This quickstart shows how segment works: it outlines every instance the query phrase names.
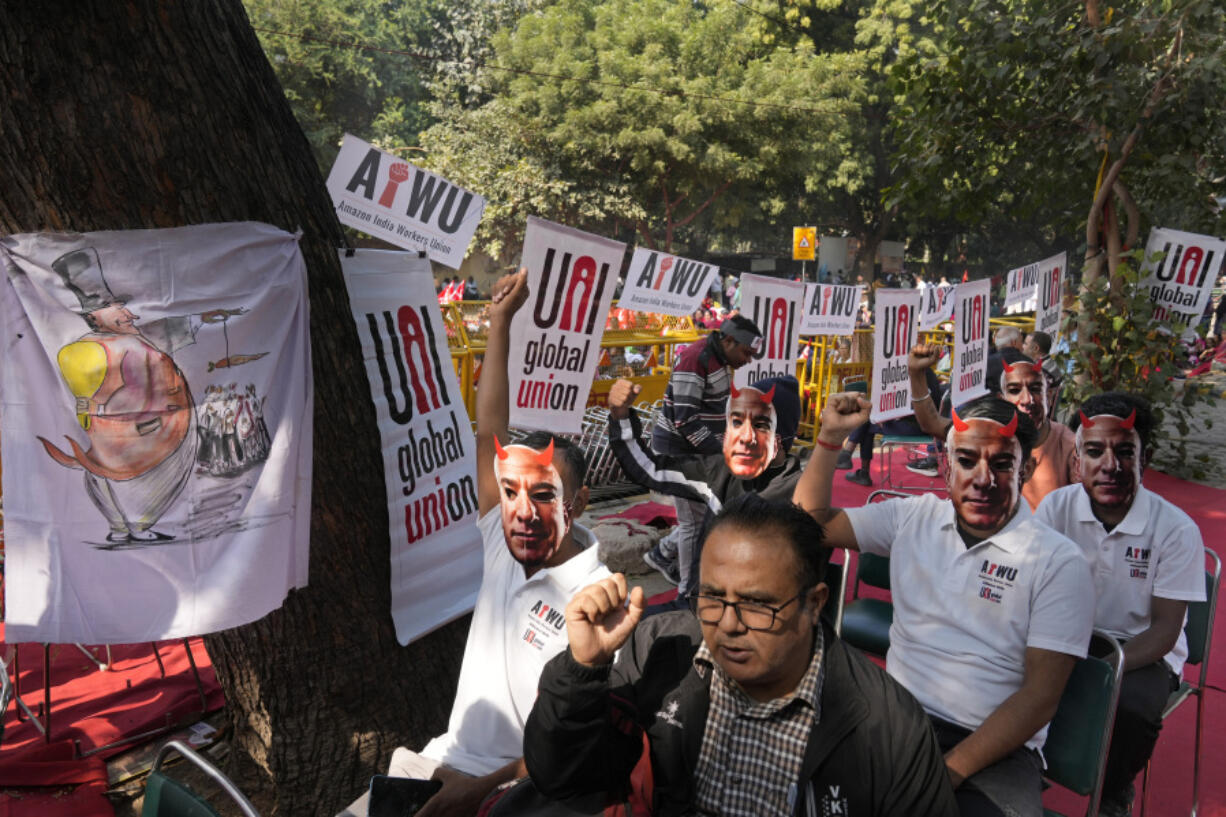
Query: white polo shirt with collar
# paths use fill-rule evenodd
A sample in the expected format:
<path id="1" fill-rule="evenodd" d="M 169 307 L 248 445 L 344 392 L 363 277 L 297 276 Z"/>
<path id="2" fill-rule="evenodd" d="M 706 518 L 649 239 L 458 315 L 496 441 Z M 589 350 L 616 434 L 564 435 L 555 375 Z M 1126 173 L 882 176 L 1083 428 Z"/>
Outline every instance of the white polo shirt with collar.
<path id="1" fill-rule="evenodd" d="M 973 731 L 1023 684 L 1025 651 L 1029 647 L 1085 656 L 1092 632 L 1093 600 L 1088 592 L 1090 569 L 1078 547 L 1064 536 L 1035 521 L 1026 502 L 1020 499 L 1017 513 L 1001 531 L 968 549 L 959 534 L 952 502 L 928 494 L 846 510 L 861 551 L 889 557 L 894 612 L 886 670 L 918 699 L 928 713 Z M 1046 725 L 1025 744 L 1038 750 L 1046 737 Z"/>
<path id="2" fill-rule="evenodd" d="M 1036 512 L 1037 519 L 1067 535 L 1077 543 L 1091 565 L 1096 597 L 1094 627 L 1122 640 L 1131 639 L 1150 627 L 1151 597 L 1191 602 L 1205 600 L 1204 551 L 1202 536 L 1196 523 L 1176 505 L 1141 486 L 1125 518 L 1109 533 L 1093 513 L 1089 497 L 1081 484 L 1063 487 L 1047 495 Z M 1182 628 L 1175 646 L 1163 659 L 1176 674 L 1181 674 L 1188 652 L 1186 637 Z"/>
<path id="3" fill-rule="evenodd" d="M 539 570 L 527 579 L 523 568 L 510 554 L 502 529 L 500 508 L 494 508 L 478 521 L 483 543 L 483 578 L 475 606 L 447 733 L 433 739 L 420 754 L 471 776 L 486 775 L 522 756 L 524 725 L 537 696 L 538 679 L 545 664 L 568 646 L 563 610 L 574 594 L 584 587 L 611 575 L 598 558 L 598 545 L 591 531 L 574 523 L 571 535 L 582 550 L 563 564 Z"/>

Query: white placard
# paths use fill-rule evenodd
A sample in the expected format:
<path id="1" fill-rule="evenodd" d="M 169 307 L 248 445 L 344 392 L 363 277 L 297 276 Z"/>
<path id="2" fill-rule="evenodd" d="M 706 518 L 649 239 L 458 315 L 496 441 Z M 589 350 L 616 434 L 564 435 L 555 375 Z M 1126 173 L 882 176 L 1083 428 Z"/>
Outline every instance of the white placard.
<path id="1" fill-rule="evenodd" d="M 344 224 L 407 249 L 425 251 L 431 259 L 458 270 L 484 211 L 485 198 L 417 167 L 346 132 L 326 183 L 338 218 Z"/>
<path id="2" fill-rule="evenodd" d="M 514 316 L 510 330 L 509 370 L 510 426 L 564 433 L 578 433 L 601 353 L 600 343 L 625 249 L 623 243 L 529 216 L 522 253 L 522 265 L 528 269 L 529 300 Z"/>
<path id="3" fill-rule="evenodd" d="M 734 383 L 741 388 L 765 378 L 787 375 L 796 376 L 800 329 L 800 307 L 805 291 L 804 283 L 746 273 L 741 276 L 741 315 L 751 320 L 762 332 L 764 343 L 764 357 L 750 362 L 734 372 Z"/>
<path id="4" fill-rule="evenodd" d="M 875 297 L 874 355 L 873 360 L 870 421 L 877 423 L 912 414 L 910 382 L 907 361 L 910 350 L 916 341 L 918 316 L 920 311 L 921 293 L 914 289 L 877 289 Z"/>
<path id="5" fill-rule="evenodd" d="M 941 323 L 950 319 L 953 313 L 955 285 L 949 284 L 942 285 L 930 285 L 923 288 L 919 326 L 920 331 L 927 331 L 935 328 Z"/>
<path id="6" fill-rule="evenodd" d="M 802 306 L 801 335 L 850 335 L 854 333 L 858 309 L 863 289 L 862 285 L 819 284 L 806 284 Z"/>
<path id="7" fill-rule="evenodd" d="M 635 250 L 617 307 L 645 313 L 656 313 L 682 317 L 691 315 L 698 309 L 712 282 L 718 279 L 719 267 L 640 247 Z"/>
<path id="8" fill-rule="evenodd" d="M 1151 231 L 1146 248 L 1146 257 L 1159 253 L 1165 253 L 1162 259 L 1154 264 L 1146 263 L 1138 286 L 1149 294 L 1154 303 L 1154 319 L 1169 325 L 1172 331 L 1187 338 L 1192 337 L 1212 295 L 1212 289 L 1220 273 L 1223 259 L 1226 254 L 1226 242 L 1212 237 L 1164 228 L 1155 228 Z"/>
<path id="9" fill-rule="evenodd" d="M 1051 266 L 1041 274 L 1039 283 L 1036 290 L 1037 298 L 1035 324 L 1036 331 L 1041 331 L 1051 335 L 1053 348 L 1060 337 L 1060 330 L 1064 279 L 1067 267 L 1067 253 L 1061 253 L 1057 264 Z"/>
<path id="10" fill-rule="evenodd" d="M 228 223 L 159 230 L 19 235 L 0 239 L 4 344 L 2 417 L 6 556 L 6 640 L 89 644 L 146 642 L 213 632 L 253 622 L 279 607 L 290 589 L 307 584 L 311 498 L 313 395 L 305 267 L 295 236 L 263 223 Z"/>
<path id="11" fill-rule="evenodd" d="M 481 538 L 476 524 L 479 515 L 475 471 L 475 440 L 451 360 L 429 261 L 415 253 L 362 249 L 349 256 L 342 252 L 341 261 L 377 418 L 380 435 L 389 520 L 391 576 L 391 613 L 399 643 L 405 644 L 472 610 L 481 579 Z"/>
<path id="12" fill-rule="evenodd" d="M 848 241 L 847 237 L 823 236 L 820 240 L 818 249 L 819 277 L 823 275 L 830 276 L 830 280 L 835 280 L 835 276 L 842 274 L 846 275 L 851 270 L 851 265 L 848 255 Z"/>
<path id="13" fill-rule="evenodd" d="M 955 294 L 953 362 L 951 368 L 951 403 L 956 406 L 987 393 L 987 368 L 991 286 L 989 278 L 959 285 Z"/>
<path id="14" fill-rule="evenodd" d="M 1013 312 L 1020 311 L 1032 311 L 1035 307 L 1037 286 L 1042 276 L 1049 274 L 1053 267 L 1065 268 L 1065 253 L 1061 253 L 1044 260 L 1011 270 L 1006 274 L 1006 296 L 1003 306 L 1005 311 Z"/>

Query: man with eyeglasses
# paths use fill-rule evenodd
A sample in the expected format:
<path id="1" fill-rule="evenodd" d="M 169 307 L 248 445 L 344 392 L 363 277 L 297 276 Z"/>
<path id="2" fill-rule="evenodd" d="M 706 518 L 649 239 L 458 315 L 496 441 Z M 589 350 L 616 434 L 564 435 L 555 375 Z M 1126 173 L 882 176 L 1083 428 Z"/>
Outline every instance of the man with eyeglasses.
<path id="1" fill-rule="evenodd" d="M 947 502 L 932 493 L 844 510 L 831 505 L 831 488 L 836 456 L 845 435 L 869 417 L 869 402 L 852 394 L 833 395 L 823 408 L 820 435 L 793 499 L 824 526 L 827 544 L 889 557 L 893 611 L 886 670 L 921 701 L 942 748 L 961 817 L 1041 817 L 1041 747 L 1075 661 L 1086 654 L 1094 615 L 1088 562 L 1071 540 L 1034 520 L 1020 492 L 1029 472 L 1036 431 L 1025 411 L 992 395 L 955 408 L 945 446 Z"/>
<path id="2" fill-rule="evenodd" d="M 525 730 L 525 760 L 536 789 L 556 802 L 514 813 L 589 814 L 622 797 L 647 735 L 653 781 L 652 814 L 781 817 L 793 815 L 951 815 L 955 805 L 937 746 L 918 703 L 880 669 L 842 643 L 819 615 L 830 591 L 823 582 L 829 551 L 821 547 L 821 526 L 798 508 L 747 493 L 721 509 L 704 542 L 693 612 L 679 610 L 642 620 L 644 593 L 619 574 L 583 589 L 566 608 L 569 649 L 551 661 L 542 674 L 539 695 Z"/>

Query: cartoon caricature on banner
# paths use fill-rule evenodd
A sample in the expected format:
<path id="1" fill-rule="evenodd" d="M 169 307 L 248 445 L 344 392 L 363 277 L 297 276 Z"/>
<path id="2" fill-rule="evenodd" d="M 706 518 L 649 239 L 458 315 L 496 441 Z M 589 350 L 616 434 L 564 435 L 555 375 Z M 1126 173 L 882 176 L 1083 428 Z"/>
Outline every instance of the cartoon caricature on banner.
<path id="1" fill-rule="evenodd" d="M 850 335 L 854 333 L 857 313 L 863 289 L 862 285 L 852 285 L 814 284 L 806 284 L 802 305 L 801 335 Z"/>
<path id="2" fill-rule="evenodd" d="M 663 314 L 680 317 L 691 315 L 698 309 L 712 282 L 718 274 L 719 267 L 640 247 L 635 250 L 618 304 L 618 308 L 624 308 L 639 312 Z"/>
<path id="3" fill-rule="evenodd" d="M 520 263 L 528 270 L 529 301 L 515 314 L 510 331 L 509 376 L 510 426 L 564 433 L 578 433 L 600 356 L 600 343 L 625 249 L 623 243 L 529 216 Z"/>
<path id="4" fill-rule="evenodd" d="M 1041 273 L 1037 288 L 1037 300 L 1035 322 L 1035 330 L 1050 334 L 1053 344 L 1057 341 L 1060 335 L 1064 275 L 1067 267 L 1067 253 L 1061 253 L 1056 264 L 1050 265 Z"/>
<path id="5" fill-rule="evenodd" d="M 1153 228 L 1146 246 L 1146 262 L 1138 286 L 1142 292 L 1148 292 L 1154 303 L 1154 319 L 1169 325 L 1172 331 L 1187 338 L 1191 337 L 1210 300 L 1226 254 L 1226 242 L 1212 237 L 1163 228 Z M 1161 260 L 1154 262 L 1147 260 L 1159 253 L 1163 253 Z"/>
<path id="6" fill-rule="evenodd" d="M 741 277 L 741 314 L 752 321 L 761 330 L 764 341 L 762 355 L 734 372 L 733 382 L 741 389 L 768 377 L 787 375 L 796 376 L 799 351 L 800 307 L 805 291 L 804 283 L 745 273 Z"/>
<path id="7" fill-rule="evenodd" d="M 991 283 L 988 278 L 959 285 L 955 295 L 954 322 L 954 345 L 950 379 L 952 405 L 957 406 L 989 392 L 986 382 L 989 336 Z"/>
<path id="8" fill-rule="evenodd" d="M 1054 268 L 1064 269 L 1066 254 L 1061 253 L 1044 260 L 1011 270 L 1006 275 L 1006 294 L 1003 307 L 1006 312 L 1033 311 L 1037 300 L 1037 288 L 1040 280 Z"/>
<path id="9" fill-rule="evenodd" d="M 264 224 L 232 223 L 159 230 L 11 236 L 0 240 L 5 338 L 2 411 L 5 467 L 7 635 L 12 641 L 130 643 L 201 634 L 248 623 L 279 607 L 289 589 L 306 585 L 310 511 L 312 392 L 304 266 L 295 236 Z"/>
<path id="10" fill-rule="evenodd" d="M 485 201 L 483 197 L 413 165 L 350 134 L 345 134 L 339 151 L 326 182 L 338 219 L 344 224 L 407 249 L 425 251 L 431 259 L 458 270 L 484 211 Z"/>
<path id="11" fill-rule="evenodd" d="M 917 321 L 920 310 L 921 293 L 913 289 L 878 289 L 876 293 L 873 361 L 870 421 L 876 423 L 912 414 L 909 374 L 907 362 L 909 353 L 917 338 Z"/>
<path id="12" fill-rule="evenodd" d="M 920 331 L 932 330 L 941 323 L 950 319 L 954 308 L 954 295 L 955 285 L 950 284 L 927 286 L 922 291 L 921 313 L 919 323 Z"/>
<path id="13" fill-rule="evenodd" d="M 409 252 L 361 249 L 341 252 L 341 262 L 380 430 L 389 519 L 391 572 L 391 612 L 398 639 L 402 645 L 473 609 L 481 575 L 481 548 L 475 475 L 475 440 L 451 360 L 429 261 Z"/>

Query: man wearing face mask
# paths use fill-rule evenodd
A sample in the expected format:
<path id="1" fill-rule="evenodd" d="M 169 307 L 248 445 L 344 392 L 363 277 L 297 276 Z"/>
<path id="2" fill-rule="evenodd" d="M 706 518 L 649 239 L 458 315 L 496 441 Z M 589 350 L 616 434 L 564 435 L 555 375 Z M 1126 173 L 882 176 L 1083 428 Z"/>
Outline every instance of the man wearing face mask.
<path id="1" fill-rule="evenodd" d="M 1074 419 L 1081 484 L 1058 489 L 1045 498 L 1034 516 L 1078 543 L 1092 567 L 1096 600 L 1094 626 L 1123 641 L 1125 669 L 1105 775 L 1101 815 L 1130 815 L 1134 793 L 1133 780 L 1150 758 L 1162 724 L 1161 714 L 1170 693 L 1176 688 L 1188 650 L 1183 629 L 1188 602 L 1205 600 L 1203 539 L 1195 522 L 1179 508 L 1141 485 L 1141 475 L 1151 456 L 1155 420 L 1147 402 L 1133 395 L 1114 391 L 1089 398 Z"/>
<path id="2" fill-rule="evenodd" d="M 567 645 L 563 611 L 575 592 L 610 575 L 597 556 L 597 543 L 589 530 L 574 522 L 584 510 L 590 491 L 583 481 L 587 468 L 580 450 L 565 438 L 538 431 L 517 444 L 509 444 L 508 356 L 510 320 L 528 298 L 527 273 L 505 276 L 493 287 L 488 342 L 476 407 L 478 500 L 483 547 L 483 576 L 469 632 L 448 731 L 430 742 L 419 754 L 402 747 L 393 754 L 389 775 L 440 780 L 444 787 L 417 813 L 418 817 L 473 817 L 483 800 L 500 785 L 526 774 L 522 759 L 523 728 L 534 701 L 541 669 Z M 367 805 L 363 794 L 341 817 L 364 817 Z"/>
<path id="3" fill-rule="evenodd" d="M 833 396 L 823 409 L 820 435 L 793 500 L 825 527 L 825 544 L 889 557 L 894 611 L 886 669 L 925 707 L 940 743 L 961 816 L 1041 815 L 1041 746 L 1076 658 L 1085 655 L 1091 633 L 1093 603 L 1084 591 L 1090 579 L 1089 566 L 1074 542 L 1034 521 L 1021 495 L 1036 434 L 1028 416 L 1009 403 L 990 395 L 954 409 L 944 455 L 949 502 L 930 494 L 849 509 L 831 508 L 831 488 L 836 457 L 844 437 L 869 417 L 869 401 L 847 394 Z"/>
<path id="4" fill-rule="evenodd" d="M 625 473 L 637 484 L 704 507 L 707 514 L 698 521 L 700 544 L 714 515 L 726 502 L 751 491 L 769 500 L 788 501 L 801 473 L 800 461 L 791 451 L 800 416 L 799 384 L 795 378 L 786 376 L 763 379 L 744 389 L 732 388 L 726 407 L 726 427 L 721 452 L 694 460 L 655 454 L 642 443 L 638 416 L 629 409 L 641 388 L 627 380 L 618 380 L 609 393 L 611 446 Z M 680 565 L 679 600 L 694 588 L 701 556 L 701 545 L 697 545 Z"/>
<path id="5" fill-rule="evenodd" d="M 1037 441 L 1033 451 L 1034 467 L 1021 492 L 1032 511 L 1051 490 L 1077 482 L 1074 460 L 1075 444 L 1072 431 L 1064 425 L 1051 419 L 1049 414 L 1048 379 L 1043 373 L 1041 362 L 1032 360 L 1011 347 L 1007 347 L 988 360 L 987 383 L 989 389 L 1027 414 L 1037 431 Z M 926 372 L 939 359 L 940 347 L 930 344 L 917 344 L 909 353 L 908 366 L 913 395 L 921 395 L 912 402 L 916 420 L 923 431 L 943 440 L 950 429 L 950 421 L 939 415 L 926 382 Z"/>

